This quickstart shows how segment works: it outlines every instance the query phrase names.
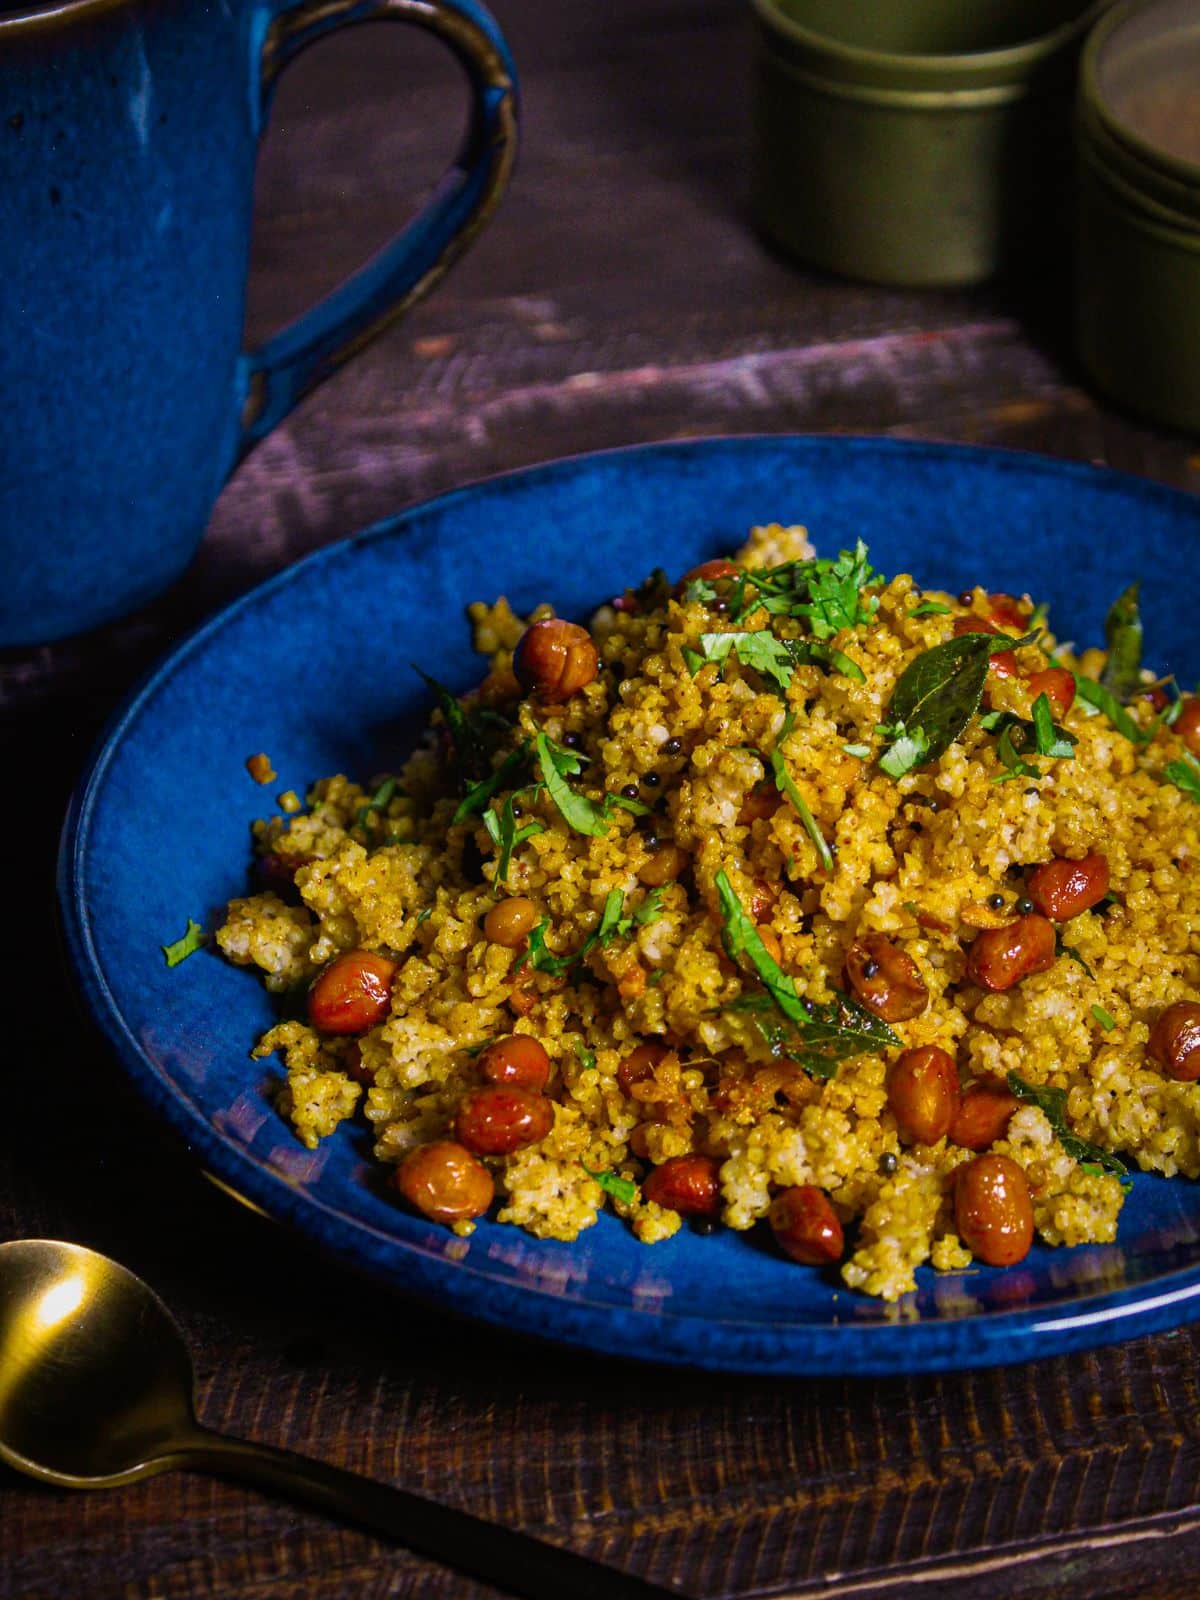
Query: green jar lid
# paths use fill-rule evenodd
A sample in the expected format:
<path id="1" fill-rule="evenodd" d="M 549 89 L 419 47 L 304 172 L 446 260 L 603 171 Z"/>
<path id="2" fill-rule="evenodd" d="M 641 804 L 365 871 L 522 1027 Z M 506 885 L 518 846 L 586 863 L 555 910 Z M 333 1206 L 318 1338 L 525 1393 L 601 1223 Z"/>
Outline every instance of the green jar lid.
<path id="1" fill-rule="evenodd" d="M 1186 230 L 1200 229 L 1200 11 L 1193 0 L 1123 0 L 1103 17 L 1089 37 L 1082 57 L 1077 110 L 1077 138 L 1081 156 L 1124 204 L 1156 224 Z"/>
<path id="2" fill-rule="evenodd" d="M 925 100 L 934 97 L 954 106 L 996 102 L 1023 95 L 1104 10 L 1111 0 L 1010 0 L 985 7 L 949 0 L 752 0 L 768 51 L 791 70 L 856 97 Z"/>

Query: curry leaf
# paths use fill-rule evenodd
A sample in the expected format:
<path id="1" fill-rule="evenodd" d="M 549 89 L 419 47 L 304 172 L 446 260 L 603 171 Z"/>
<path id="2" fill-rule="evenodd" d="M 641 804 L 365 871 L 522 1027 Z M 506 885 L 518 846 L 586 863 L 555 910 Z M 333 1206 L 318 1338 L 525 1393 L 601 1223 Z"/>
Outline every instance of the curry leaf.
<path id="1" fill-rule="evenodd" d="M 1000 644 L 995 634 L 975 633 L 960 635 L 919 654 L 897 680 L 889 711 L 891 725 L 905 730 L 900 736 L 915 739 L 918 728 L 923 738 L 924 752 L 913 761 L 911 748 L 896 752 L 888 764 L 889 750 L 881 760 L 882 769 L 894 777 L 913 766 L 938 759 L 963 732 L 978 709 L 986 681 L 990 656 L 998 650 L 1015 648 L 1014 641 L 1007 638 Z"/>
<path id="2" fill-rule="evenodd" d="M 1140 584 L 1135 582 L 1120 595 L 1110 608 L 1105 621 L 1105 633 L 1108 656 L 1099 680 L 1101 685 L 1120 701 L 1128 701 L 1141 687 L 1141 666 L 1143 643 L 1143 631 L 1139 607 Z"/>
<path id="3" fill-rule="evenodd" d="M 1007 1073 L 1008 1088 L 1022 1102 L 1035 1105 L 1043 1112 L 1064 1151 L 1074 1159 L 1085 1165 L 1097 1167 L 1119 1178 L 1124 1185 L 1130 1182 L 1128 1170 L 1120 1159 L 1111 1153 L 1083 1139 L 1071 1131 L 1066 1121 L 1067 1090 L 1046 1085 L 1036 1086 L 1027 1083 L 1014 1069 Z"/>
<path id="4" fill-rule="evenodd" d="M 714 876 L 722 913 L 724 943 L 732 960 L 744 956 L 756 972 L 769 997 L 788 1025 L 764 1023 L 758 1015 L 761 1008 L 755 1003 L 760 997 L 751 996 L 743 1008 L 752 1012 L 773 1053 L 784 1054 L 818 1076 L 830 1076 L 839 1061 L 858 1054 L 879 1051 L 900 1042 L 887 1023 L 849 997 L 839 994 L 825 1006 L 800 1000 L 792 979 L 774 962 L 723 869 Z"/>

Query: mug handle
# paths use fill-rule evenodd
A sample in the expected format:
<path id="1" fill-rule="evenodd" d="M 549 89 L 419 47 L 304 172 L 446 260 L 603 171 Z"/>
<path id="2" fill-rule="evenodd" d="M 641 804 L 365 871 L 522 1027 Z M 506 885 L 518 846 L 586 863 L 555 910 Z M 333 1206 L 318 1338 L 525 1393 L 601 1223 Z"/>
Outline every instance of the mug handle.
<path id="1" fill-rule="evenodd" d="M 425 209 L 369 263 L 268 342 L 241 355 L 238 372 L 241 415 L 236 461 L 243 459 L 303 397 L 419 300 L 465 251 L 493 212 L 508 182 L 516 154 L 517 106 L 515 75 L 506 43 L 493 17 L 475 0 L 298 0 L 277 13 L 266 29 L 258 56 L 264 117 L 279 74 L 300 52 L 339 27 L 371 21 L 406 21 L 428 30 L 445 42 L 467 72 L 473 92 L 472 116 L 463 145 Z"/>

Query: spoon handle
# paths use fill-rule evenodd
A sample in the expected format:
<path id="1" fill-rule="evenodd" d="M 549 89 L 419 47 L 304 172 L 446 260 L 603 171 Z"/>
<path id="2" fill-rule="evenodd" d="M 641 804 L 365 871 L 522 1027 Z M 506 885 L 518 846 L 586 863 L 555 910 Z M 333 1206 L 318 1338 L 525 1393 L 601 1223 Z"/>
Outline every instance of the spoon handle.
<path id="1" fill-rule="evenodd" d="M 681 1600 L 681 1591 L 624 1574 L 522 1532 L 494 1524 L 395 1487 L 286 1450 L 229 1437 L 198 1427 L 176 1459 L 179 1465 L 236 1477 L 261 1487 L 300 1497 L 317 1507 L 364 1526 L 527 1600 Z"/>

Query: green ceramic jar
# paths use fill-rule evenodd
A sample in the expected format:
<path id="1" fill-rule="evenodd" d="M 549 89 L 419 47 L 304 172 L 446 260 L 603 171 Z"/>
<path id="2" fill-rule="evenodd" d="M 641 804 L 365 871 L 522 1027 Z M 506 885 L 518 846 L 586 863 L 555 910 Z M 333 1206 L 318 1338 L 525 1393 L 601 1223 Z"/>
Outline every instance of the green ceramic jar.
<path id="1" fill-rule="evenodd" d="M 786 250 L 836 273 L 886 284 L 952 286 L 981 281 L 1022 258 L 1044 258 L 1063 204 L 1069 172 L 1070 110 L 1078 43 L 1105 0 L 847 0 L 753 0 L 758 36 L 752 202 L 759 225 Z"/>
<path id="2" fill-rule="evenodd" d="M 1126 0 L 1106 16 L 1089 39 L 1082 60 L 1077 108 L 1077 140 L 1079 156 L 1076 319 L 1078 351 L 1088 375 L 1109 397 L 1150 419 L 1200 433 L 1200 9 L 1194 0 Z"/>

